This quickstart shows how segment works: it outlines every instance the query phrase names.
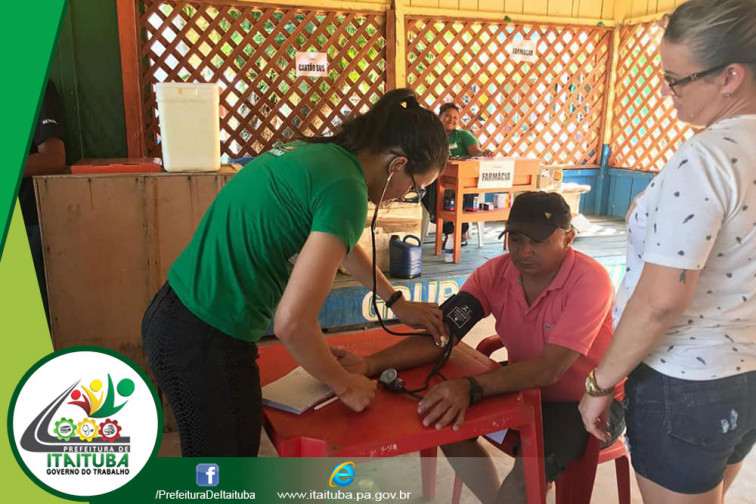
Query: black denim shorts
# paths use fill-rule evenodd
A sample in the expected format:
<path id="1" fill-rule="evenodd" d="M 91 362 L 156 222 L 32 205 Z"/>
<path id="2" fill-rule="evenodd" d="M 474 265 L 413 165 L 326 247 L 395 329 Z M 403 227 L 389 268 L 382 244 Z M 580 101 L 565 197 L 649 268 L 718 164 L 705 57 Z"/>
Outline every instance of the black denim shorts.
<path id="1" fill-rule="evenodd" d="M 625 386 L 627 435 L 634 469 L 638 474 L 674 492 L 686 494 L 700 494 L 715 488 L 723 479 L 726 465 L 740 463 L 750 451 L 756 441 L 756 371 L 715 380 L 701 381 L 684 380 L 664 375 L 642 363 L 631 373 Z"/>

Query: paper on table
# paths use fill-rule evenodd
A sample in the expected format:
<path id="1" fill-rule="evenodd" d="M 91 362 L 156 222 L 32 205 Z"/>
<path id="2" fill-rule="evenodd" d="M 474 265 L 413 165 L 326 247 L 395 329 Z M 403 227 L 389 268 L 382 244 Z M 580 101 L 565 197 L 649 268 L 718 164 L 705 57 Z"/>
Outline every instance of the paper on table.
<path id="1" fill-rule="evenodd" d="M 321 401 L 333 393 L 332 389 L 312 376 L 300 366 L 281 378 L 267 385 L 262 388 L 263 404 L 296 414 L 300 414 Z"/>

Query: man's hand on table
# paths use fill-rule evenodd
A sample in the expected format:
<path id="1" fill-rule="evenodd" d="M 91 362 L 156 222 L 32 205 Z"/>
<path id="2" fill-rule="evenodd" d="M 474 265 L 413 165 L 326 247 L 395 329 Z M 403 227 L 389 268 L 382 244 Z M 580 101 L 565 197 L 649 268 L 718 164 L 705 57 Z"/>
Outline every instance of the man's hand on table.
<path id="1" fill-rule="evenodd" d="M 423 417 L 423 425 L 428 426 L 434 425 L 436 429 L 440 429 L 452 423 L 455 430 L 463 424 L 466 410 L 469 405 L 470 395 L 470 383 L 464 379 L 454 379 L 445 381 L 433 387 L 419 403 L 418 413 Z"/>

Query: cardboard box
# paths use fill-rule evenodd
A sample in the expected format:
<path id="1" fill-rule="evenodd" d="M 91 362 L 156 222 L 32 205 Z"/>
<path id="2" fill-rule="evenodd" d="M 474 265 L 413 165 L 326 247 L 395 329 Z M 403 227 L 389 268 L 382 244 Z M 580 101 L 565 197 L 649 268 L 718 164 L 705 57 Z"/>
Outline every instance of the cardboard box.
<path id="1" fill-rule="evenodd" d="M 539 189 L 552 188 L 557 188 L 561 186 L 563 178 L 563 171 L 561 168 L 551 167 L 542 167 L 539 179 L 538 186 Z"/>

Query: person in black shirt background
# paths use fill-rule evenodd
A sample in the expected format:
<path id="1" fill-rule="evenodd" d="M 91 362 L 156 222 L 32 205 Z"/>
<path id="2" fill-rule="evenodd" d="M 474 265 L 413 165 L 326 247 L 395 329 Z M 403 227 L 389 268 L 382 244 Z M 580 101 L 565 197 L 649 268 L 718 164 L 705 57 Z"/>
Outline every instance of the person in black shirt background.
<path id="1" fill-rule="evenodd" d="M 59 174 L 66 172 L 66 161 L 62 107 L 59 96 L 53 82 L 49 79 L 41 106 L 33 138 L 30 147 L 30 152 L 25 167 L 18 195 L 25 226 L 46 315 L 49 321 L 41 240 L 35 193 L 32 180 L 32 176 Z"/>

